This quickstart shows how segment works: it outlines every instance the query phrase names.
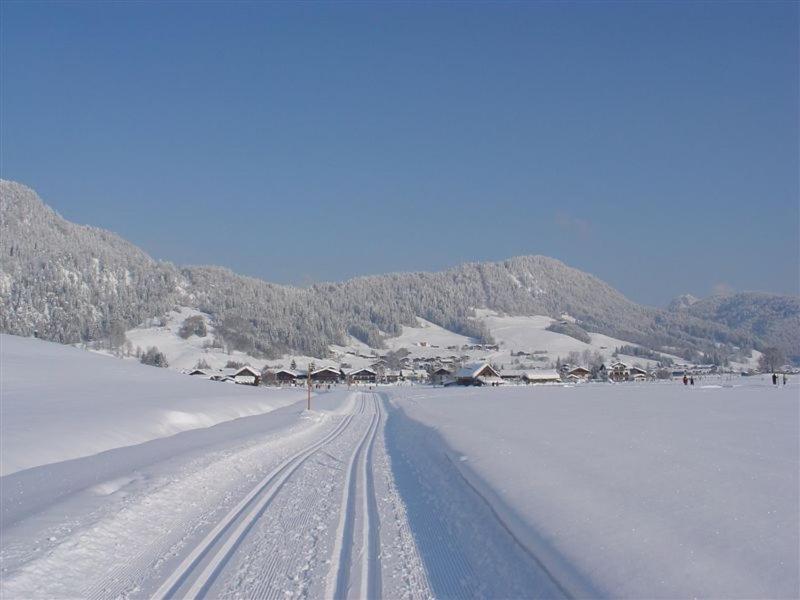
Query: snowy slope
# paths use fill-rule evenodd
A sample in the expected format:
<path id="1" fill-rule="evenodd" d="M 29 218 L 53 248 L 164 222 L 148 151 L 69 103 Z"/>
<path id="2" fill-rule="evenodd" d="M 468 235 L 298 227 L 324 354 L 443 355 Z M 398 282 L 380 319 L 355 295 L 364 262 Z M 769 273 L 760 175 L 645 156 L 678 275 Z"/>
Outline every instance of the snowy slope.
<path id="1" fill-rule="evenodd" d="M 557 357 L 565 358 L 569 353 L 575 351 L 581 353 L 587 350 L 599 352 L 609 359 L 615 348 L 624 345 L 636 345 L 626 341 L 597 333 L 590 333 L 591 342 L 587 344 L 570 336 L 546 330 L 556 320 L 546 316 L 502 316 L 490 310 L 478 310 L 476 315 L 485 324 L 495 340 L 506 351 L 545 351 L 548 361 L 555 361 Z M 628 356 L 620 354 L 618 359 L 632 363 L 638 363 L 649 366 L 657 363 L 641 357 Z M 683 361 L 678 357 L 666 355 L 678 361 Z"/>
<path id="2" fill-rule="evenodd" d="M 126 331 L 126 337 L 134 347 L 140 347 L 143 351 L 152 346 L 156 347 L 167 356 L 170 368 L 181 370 L 193 369 L 199 360 L 205 360 L 212 369 L 219 369 L 224 367 L 228 361 L 236 361 L 260 369 L 265 361 L 238 351 L 225 352 L 225 349 L 211 347 L 214 336 L 214 323 L 210 316 L 190 307 L 180 307 L 167 314 L 163 325 L 149 326 L 145 325 Z M 177 334 L 186 318 L 199 315 L 205 320 L 208 331 L 208 335 L 201 337 L 194 335 L 184 339 Z"/>
<path id="3" fill-rule="evenodd" d="M 0 472 L 4 475 L 39 465 L 71 459 L 174 434 L 185 430 L 204 427 L 243 416 L 260 414 L 300 399 L 302 392 L 233 385 L 202 380 L 166 370 L 117 359 L 50 342 L 0 334 L 0 363 L 2 370 L 2 403 L 0 407 L 0 442 L 2 450 Z"/>
<path id="4" fill-rule="evenodd" d="M 674 383 L 479 389 L 392 389 L 393 402 L 427 431 L 427 437 L 441 437 L 441 444 L 453 463 L 529 550 L 574 596 L 644 598 L 714 597 L 741 598 L 797 598 L 800 591 L 798 474 L 800 470 L 798 382 L 776 389 L 766 380 L 753 378 L 732 380 L 705 380 L 693 388 Z M 401 440 L 415 434 L 410 424 L 396 436 Z"/>

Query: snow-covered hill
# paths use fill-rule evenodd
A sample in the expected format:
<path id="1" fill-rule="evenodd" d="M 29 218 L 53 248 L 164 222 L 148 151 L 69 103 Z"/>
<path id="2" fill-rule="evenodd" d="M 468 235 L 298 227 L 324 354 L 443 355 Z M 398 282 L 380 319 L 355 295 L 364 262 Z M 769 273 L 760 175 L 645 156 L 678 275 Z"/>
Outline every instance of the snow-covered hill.
<path id="1" fill-rule="evenodd" d="M 547 316 L 556 319 L 566 312 L 586 331 L 693 358 L 701 358 L 701 353 L 729 356 L 735 347 L 750 348 L 779 343 L 791 354 L 800 344 L 800 329 L 783 325 L 800 323 L 800 304 L 795 297 L 779 297 L 777 302 L 747 303 L 757 313 L 740 320 L 726 305 L 703 311 L 701 301 L 684 310 L 664 310 L 638 305 L 596 277 L 544 256 L 522 256 L 499 262 L 467 263 L 439 273 L 401 273 L 357 278 L 341 283 L 321 283 L 305 288 L 276 285 L 216 267 L 180 267 L 156 260 L 113 233 L 68 222 L 43 203 L 34 191 L 18 183 L 0 180 L 0 332 L 31 335 L 64 343 L 95 342 L 106 339 L 112 347 L 123 346 L 123 332 L 164 316 L 176 307 L 187 306 L 211 316 L 220 345 L 263 360 L 293 354 L 326 358 L 333 347 L 347 347 L 355 339 L 373 348 L 395 347 L 391 339 L 419 326 L 418 318 L 461 336 L 489 341 L 490 335 L 480 320 L 473 319 L 475 309 L 487 309 L 506 316 Z"/>
<path id="2" fill-rule="evenodd" d="M 151 440 L 245 416 L 260 414 L 302 399 L 302 392 L 219 383 L 181 375 L 171 371 L 113 358 L 42 340 L 0 334 L 0 367 L 2 371 L 2 400 L 0 408 L 0 474 L 4 475 L 39 465 L 62 461 Z"/>

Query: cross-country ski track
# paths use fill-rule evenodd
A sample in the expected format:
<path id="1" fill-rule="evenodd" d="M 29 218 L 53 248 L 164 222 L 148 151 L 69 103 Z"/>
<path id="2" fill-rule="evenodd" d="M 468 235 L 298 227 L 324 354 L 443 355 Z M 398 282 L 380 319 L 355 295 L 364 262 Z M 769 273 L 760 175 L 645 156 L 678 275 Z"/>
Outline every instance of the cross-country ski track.
<path id="1" fill-rule="evenodd" d="M 26 520 L 15 524 L 3 546 L 5 597 L 159 598 L 297 598 L 559 597 L 566 589 L 520 544 L 481 495 L 466 482 L 441 442 L 376 391 L 341 394 L 334 410 L 301 414 L 295 425 L 209 452 L 171 459 L 179 464 L 140 466 L 131 482 L 120 485 L 128 494 L 87 514 L 74 514 L 72 532 L 42 553 L 26 557 L 15 542 L 14 529 L 25 528 Z"/>

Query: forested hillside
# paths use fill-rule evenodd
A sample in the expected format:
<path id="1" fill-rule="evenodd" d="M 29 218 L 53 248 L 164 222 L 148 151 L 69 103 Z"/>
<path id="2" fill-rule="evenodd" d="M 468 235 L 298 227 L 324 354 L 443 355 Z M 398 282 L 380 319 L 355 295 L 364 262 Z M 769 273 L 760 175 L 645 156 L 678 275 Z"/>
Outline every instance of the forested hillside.
<path id="1" fill-rule="evenodd" d="M 290 351 L 325 357 L 329 345 L 346 343 L 348 334 L 378 349 L 386 337 L 399 334 L 403 325 L 415 325 L 417 315 L 450 330 L 483 339 L 489 338 L 480 321 L 471 318 L 475 308 L 488 308 L 508 315 L 571 315 L 584 330 L 600 332 L 652 348 L 695 357 L 700 352 L 725 353 L 730 346 L 757 347 L 779 343 L 788 350 L 798 348 L 798 298 L 777 296 L 747 302 L 749 318 L 737 317 L 736 304 L 699 301 L 687 307 L 664 310 L 638 305 L 595 277 L 546 256 L 526 256 L 493 263 L 470 263 L 439 273 L 401 273 L 358 278 L 340 283 L 321 283 L 305 288 L 278 285 L 238 275 L 220 267 L 179 267 L 152 259 L 143 251 L 110 232 L 68 222 L 42 202 L 32 190 L 15 182 L 1 181 L 0 192 L 0 331 L 23 335 L 37 333 L 40 337 L 66 343 L 104 339 L 164 313 L 176 305 L 195 307 L 213 316 L 217 333 L 231 347 L 257 355 L 276 356 Z"/>

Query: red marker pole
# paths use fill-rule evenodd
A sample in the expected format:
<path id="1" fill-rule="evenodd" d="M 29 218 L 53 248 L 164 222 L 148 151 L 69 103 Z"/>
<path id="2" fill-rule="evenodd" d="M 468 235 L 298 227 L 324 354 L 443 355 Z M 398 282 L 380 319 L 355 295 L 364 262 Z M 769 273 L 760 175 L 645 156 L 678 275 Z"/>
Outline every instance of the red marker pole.
<path id="1" fill-rule="evenodd" d="M 311 379 L 310 372 L 307 377 L 307 410 L 311 411 Z"/>

